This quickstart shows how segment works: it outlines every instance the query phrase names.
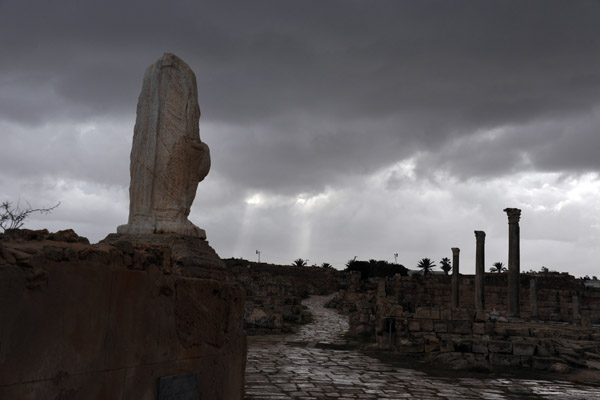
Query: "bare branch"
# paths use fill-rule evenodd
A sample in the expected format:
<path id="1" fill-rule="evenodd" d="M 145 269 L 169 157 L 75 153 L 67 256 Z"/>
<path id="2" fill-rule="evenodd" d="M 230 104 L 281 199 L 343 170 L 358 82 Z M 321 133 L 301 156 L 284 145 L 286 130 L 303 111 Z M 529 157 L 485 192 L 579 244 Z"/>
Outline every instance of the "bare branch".
<path id="1" fill-rule="evenodd" d="M 32 208 L 29 202 L 27 209 L 20 209 L 19 205 L 13 207 L 11 202 L 5 200 L 0 206 L 0 228 L 4 231 L 11 229 L 17 229 L 23 226 L 25 220 L 30 214 L 38 212 L 44 215 L 49 214 L 61 204 L 60 202 L 51 207 L 36 208 Z"/>

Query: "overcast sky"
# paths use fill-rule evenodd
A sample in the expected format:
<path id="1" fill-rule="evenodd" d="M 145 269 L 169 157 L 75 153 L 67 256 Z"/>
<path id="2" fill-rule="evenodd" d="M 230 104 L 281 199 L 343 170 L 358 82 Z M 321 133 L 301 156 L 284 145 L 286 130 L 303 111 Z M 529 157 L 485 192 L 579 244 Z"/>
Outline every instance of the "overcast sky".
<path id="1" fill-rule="evenodd" d="M 0 199 L 40 207 L 62 202 L 52 215 L 31 217 L 26 228 L 72 229 L 96 243 L 128 220 L 129 153 L 144 70 L 165 52 L 173 52 L 189 64 L 198 78 L 201 139 L 211 147 L 212 170 L 199 187 L 189 220 L 207 230 L 208 240 L 221 257 L 256 259 L 255 250 L 261 250 L 261 261 L 287 264 L 300 257 L 317 264 L 328 262 L 341 269 L 350 258 L 395 260 L 413 269 L 421 258 L 451 257 L 450 247 L 461 247 L 461 272 L 474 272 L 475 230 L 486 231 L 486 270 L 496 261 L 507 263 L 507 219 L 504 207 L 521 207 L 521 268 L 539 270 L 542 266 L 576 275 L 600 275 L 600 1 L 305 1 L 57 1 L 0 0 Z"/>

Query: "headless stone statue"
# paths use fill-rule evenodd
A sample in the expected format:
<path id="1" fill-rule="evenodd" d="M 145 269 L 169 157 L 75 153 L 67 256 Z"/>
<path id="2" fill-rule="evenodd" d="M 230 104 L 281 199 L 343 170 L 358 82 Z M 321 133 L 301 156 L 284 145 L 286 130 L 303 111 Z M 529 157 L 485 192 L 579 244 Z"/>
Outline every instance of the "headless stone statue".
<path id="1" fill-rule="evenodd" d="M 194 73 L 185 62 L 173 54 L 166 53 L 146 70 L 137 107 L 137 114 L 130 160 L 130 208 L 128 224 L 119 226 L 116 232 L 124 234 L 173 233 L 195 236 L 204 239 L 207 237 L 204 231 L 193 224 L 187 218 L 196 193 L 198 183 L 204 179 L 210 168 L 210 155 L 208 146 L 200 140 L 199 131 L 200 112 L 197 99 L 197 85 Z"/>

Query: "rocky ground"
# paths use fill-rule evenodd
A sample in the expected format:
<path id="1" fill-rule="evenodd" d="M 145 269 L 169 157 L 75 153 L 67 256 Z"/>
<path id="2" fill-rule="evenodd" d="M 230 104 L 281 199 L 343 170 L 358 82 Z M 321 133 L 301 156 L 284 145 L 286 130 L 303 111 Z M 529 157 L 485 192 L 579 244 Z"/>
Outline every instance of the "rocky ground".
<path id="1" fill-rule="evenodd" d="M 313 322 L 302 327 L 297 334 L 287 335 L 257 336 L 249 338 L 248 355 L 246 373 L 246 400 L 289 399 L 495 399 L 558 399 L 563 400 L 600 398 L 600 386 L 578 384 L 562 379 L 545 379 L 494 374 L 479 374 L 463 371 L 449 371 L 445 373 L 430 366 L 417 366 L 415 360 L 403 361 L 395 360 L 382 353 L 370 354 L 354 349 L 345 342 L 344 335 L 348 328 L 347 318 L 330 309 L 322 307 L 329 297 L 313 296 L 303 302 L 313 314 Z"/>

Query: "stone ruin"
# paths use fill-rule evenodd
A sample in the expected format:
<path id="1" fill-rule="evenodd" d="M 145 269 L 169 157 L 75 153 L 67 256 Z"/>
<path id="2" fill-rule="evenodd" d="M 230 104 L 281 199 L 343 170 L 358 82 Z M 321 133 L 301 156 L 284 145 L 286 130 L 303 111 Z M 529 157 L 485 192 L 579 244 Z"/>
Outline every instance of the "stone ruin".
<path id="1" fill-rule="evenodd" d="M 398 276 L 361 281 L 358 276 L 330 302 L 330 306 L 350 315 L 350 335 L 372 339 L 379 348 L 392 350 L 403 355 L 422 355 L 437 363 L 446 364 L 454 368 L 469 368 L 486 369 L 508 367 L 525 367 L 556 372 L 567 372 L 572 368 L 592 371 L 597 377 L 600 369 L 600 290 L 583 286 L 580 281 L 565 273 L 520 274 L 519 222 L 521 210 L 507 207 L 509 230 L 508 252 L 509 256 L 509 271 L 501 274 L 485 274 L 485 231 L 475 231 L 476 245 L 475 276 L 461 276 L 458 271 L 460 249 L 452 248 L 454 269 L 452 277 L 441 275 L 427 276 Z"/>
<path id="2" fill-rule="evenodd" d="M 223 262 L 207 242 L 205 232 L 187 220 L 198 183 L 206 176 L 210 167 L 209 147 L 200 141 L 198 130 L 199 111 L 195 76 L 187 64 L 173 54 L 166 54 L 146 70 L 138 105 L 131 158 L 130 211 L 129 222 L 95 246 L 71 231 L 57 232 L 19 230 L 0 234 L 0 399 L 160 399 L 189 398 L 238 400 L 243 398 L 246 342 L 243 324 L 244 293 Z"/>
<path id="3" fill-rule="evenodd" d="M 199 131 L 200 111 L 198 101 L 196 78 L 193 72 L 185 62 L 173 54 L 166 53 L 146 70 L 138 102 L 132 149 L 130 159 L 130 207 L 128 224 L 117 227 L 117 233 L 123 234 L 174 233 L 193 236 L 205 239 L 206 233 L 189 221 L 187 217 L 196 194 L 198 183 L 204 179 L 210 170 L 210 148 L 200 140 Z"/>
<path id="4" fill-rule="evenodd" d="M 245 295 L 244 318 L 244 328 L 248 336 L 256 335 L 290 333 L 296 331 L 300 325 L 310 322 L 312 317 L 305 309 L 301 301 L 312 295 L 327 295 L 332 294 L 345 286 L 346 274 L 332 268 L 287 266 L 257 263 L 242 259 L 224 259 L 228 268 L 242 287 Z"/>

